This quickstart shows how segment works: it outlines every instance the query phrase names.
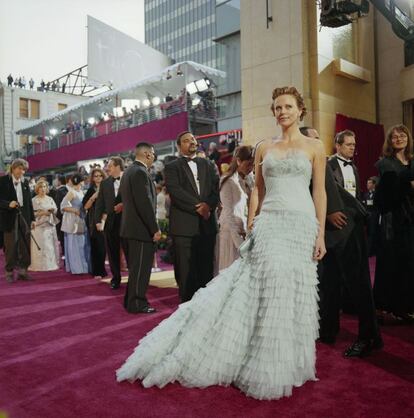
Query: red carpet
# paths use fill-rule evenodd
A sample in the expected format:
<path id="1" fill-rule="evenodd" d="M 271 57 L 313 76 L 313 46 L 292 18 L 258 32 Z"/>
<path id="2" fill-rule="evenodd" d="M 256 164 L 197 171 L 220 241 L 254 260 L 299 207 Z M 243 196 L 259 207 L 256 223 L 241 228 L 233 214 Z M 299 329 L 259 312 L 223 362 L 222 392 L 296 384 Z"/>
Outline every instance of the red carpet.
<path id="1" fill-rule="evenodd" d="M 130 353 L 140 338 L 177 307 L 177 290 L 150 288 L 149 299 L 159 312 L 153 315 L 128 315 L 121 306 L 124 289 L 112 292 L 106 283 L 101 283 L 87 276 L 71 276 L 62 272 L 34 275 L 36 281 L 11 284 L 6 283 L 1 269 L 0 277 L 0 412 L 5 411 L 9 418 L 89 418 L 93 417 L 114 418 L 159 418 L 247 417 L 398 418 L 413 416 L 414 412 L 414 328 L 406 326 L 383 327 L 385 349 L 364 360 L 343 360 L 340 353 L 355 338 L 356 322 L 351 316 L 344 318 L 341 336 L 334 348 L 318 344 L 318 361 L 317 366 L 319 382 L 311 382 L 295 390 L 292 397 L 276 401 L 258 401 L 246 397 L 235 388 L 186 389 L 177 384 L 171 384 L 161 390 L 157 388 L 143 389 L 140 384 L 116 383 L 115 371 Z"/>

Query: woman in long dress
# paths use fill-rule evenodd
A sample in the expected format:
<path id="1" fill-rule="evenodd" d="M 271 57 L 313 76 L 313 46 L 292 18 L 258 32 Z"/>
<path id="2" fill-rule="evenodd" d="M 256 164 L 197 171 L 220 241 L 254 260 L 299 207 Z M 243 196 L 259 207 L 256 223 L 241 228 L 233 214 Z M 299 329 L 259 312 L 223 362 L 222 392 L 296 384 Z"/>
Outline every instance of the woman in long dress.
<path id="1" fill-rule="evenodd" d="M 376 163 L 380 176 L 379 183 L 376 190 L 375 203 L 380 213 L 380 230 L 377 253 L 375 279 L 373 291 L 376 306 L 379 310 L 380 319 L 384 320 L 391 319 L 401 322 L 413 323 L 414 319 L 414 173 L 413 142 L 408 128 L 403 125 L 395 125 L 388 130 L 383 149 L 383 157 Z"/>
<path id="2" fill-rule="evenodd" d="M 90 270 L 90 245 L 85 220 L 85 215 L 82 202 L 83 198 L 82 183 L 84 178 L 79 174 L 74 174 L 71 178 L 72 187 L 61 202 L 61 210 L 63 214 L 62 225 L 61 229 L 64 233 L 65 267 L 67 272 L 74 274 L 87 274 Z"/>
<path id="3" fill-rule="evenodd" d="M 273 90 L 272 110 L 282 130 L 281 139 L 274 141 L 263 141 L 257 148 L 255 156 L 255 169 L 256 181 L 251 200 L 249 218 L 255 217 L 251 234 L 242 247 L 242 256 L 199 291 L 187 302 L 140 341 L 134 352 L 117 372 L 117 381 L 141 379 L 144 388 L 155 385 L 162 387 L 173 380 L 190 387 L 204 387 L 212 385 L 235 385 L 248 395 L 260 399 L 274 399 L 291 395 L 293 386 L 300 386 L 309 380 L 315 380 L 315 340 L 318 335 L 318 305 L 316 263 L 325 255 L 324 226 L 326 211 L 325 174 L 325 155 L 322 143 L 318 140 L 311 140 L 300 133 L 298 124 L 306 112 L 303 99 L 293 86 Z M 311 177 L 313 186 L 312 198 L 309 189 Z"/>
<path id="4" fill-rule="evenodd" d="M 218 267 L 220 271 L 231 265 L 239 257 L 239 248 L 246 237 L 247 233 L 247 224 L 248 202 L 250 194 L 249 186 L 246 181 L 253 168 L 253 148 L 250 146 L 240 146 L 235 151 L 229 169 L 222 178 L 220 184 L 220 199 L 222 208 L 219 219 L 220 229 L 217 245 Z"/>
<path id="5" fill-rule="evenodd" d="M 49 188 L 47 181 L 41 180 L 36 183 L 34 191 L 36 195 L 32 200 L 35 217 L 36 226 L 32 233 L 40 249 L 37 246 L 33 240 L 31 240 L 31 264 L 28 270 L 35 271 L 50 271 L 59 269 L 59 246 L 56 229 L 56 225 L 59 221 L 56 216 L 57 208 L 53 199 L 47 195 Z"/>
<path id="6" fill-rule="evenodd" d="M 96 278 L 100 279 L 107 276 L 105 265 L 106 252 L 104 235 L 103 231 L 98 231 L 96 227 L 95 210 L 96 199 L 97 199 L 101 182 L 106 178 L 105 172 L 100 168 L 92 168 L 90 175 L 90 185 L 82 201 L 84 209 L 87 212 L 86 217 L 86 223 L 89 234 L 91 253 L 91 274 Z"/>

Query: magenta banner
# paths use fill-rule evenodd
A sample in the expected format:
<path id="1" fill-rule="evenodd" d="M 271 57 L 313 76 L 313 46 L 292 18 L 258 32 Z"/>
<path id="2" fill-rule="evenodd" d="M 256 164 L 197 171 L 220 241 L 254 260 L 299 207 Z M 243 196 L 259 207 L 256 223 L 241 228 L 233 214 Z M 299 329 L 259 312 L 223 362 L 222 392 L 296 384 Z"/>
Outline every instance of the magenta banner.
<path id="1" fill-rule="evenodd" d="M 188 116 L 186 111 L 161 120 L 154 121 L 135 127 L 126 129 L 113 133 L 86 140 L 86 141 L 62 147 L 58 149 L 27 157 L 29 164 L 29 170 L 33 172 L 75 163 L 80 160 L 90 159 L 108 156 L 131 150 L 132 151 L 137 143 L 143 141 L 155 144 L 165 141 L 174 140 L 179 133 L 188 129 Z"/>

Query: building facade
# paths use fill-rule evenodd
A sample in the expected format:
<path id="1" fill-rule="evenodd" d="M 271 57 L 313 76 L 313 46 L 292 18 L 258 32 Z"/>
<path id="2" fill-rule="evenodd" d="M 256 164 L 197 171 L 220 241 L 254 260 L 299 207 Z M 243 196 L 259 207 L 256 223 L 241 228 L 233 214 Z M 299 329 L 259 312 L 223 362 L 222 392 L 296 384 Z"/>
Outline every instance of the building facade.
<path id="1" fill-rule="evenodd" d="M 145 40 L 147 44 L 172 58 L 177 62 L 188 60 L 196 62 L 225 71 L 227 75 L 226 79 L 216 87 L 218 111 L 217 120 L 217 131 L 222 131 L 241 128 L 241 93 L 240 60 L 240 0 L 145 0 Z"/>
<path id="2" fill-rule="evenodd" d="M 36 138 L 15 134 L 15 132 L 25 128 L 37 120 L 57 112 L 77 103 L 89 99 L 86 97 L 78 96 L 52 91 L 41 91 L 10 87 L 4 85 L 0 86 L 0 169 L 4 170 L 5 165 L 10 162 L 14 152 L 22 148 L 26 142 L 35 142 Z"/>
<path id="3" fill-rule="evenodd" d="M 167 55 L 178 62 L 187 60 L 191 60 L 215 68 L 216 66 L 216 46 L 213 40 L 215 28 L 215 0 L 145 0 L 145 42 L 150 46 Z"/>
<path id="4" fill-rule="evenodd" d="M 276 87 L 293 85 L 303 93 L 308 112 L 303 124 L 317 128 L 328 153 L 332 153 L 338 113 L 371 124 L 382 124 L 385 129 L 394 124 L 404 123 L 413 131 L 414 77 L 414 67 L 408 56 L 409 50 L 393 31 L 390 23 L 370 1 L 369 13 L 340 28 L 320 26 L 320 9 L 317 1 L 311 0 L 272 0 L 260 2 L 253 0 L 241 0 L 241 54 L 243 134 L 243 139 L 253 144 L 262 139 L 276 137 L 280 133 L 270 109 L 272 90 Z M 413 20 L 414 14 L 412 3 L 402 0 L 397 2 Z"/>

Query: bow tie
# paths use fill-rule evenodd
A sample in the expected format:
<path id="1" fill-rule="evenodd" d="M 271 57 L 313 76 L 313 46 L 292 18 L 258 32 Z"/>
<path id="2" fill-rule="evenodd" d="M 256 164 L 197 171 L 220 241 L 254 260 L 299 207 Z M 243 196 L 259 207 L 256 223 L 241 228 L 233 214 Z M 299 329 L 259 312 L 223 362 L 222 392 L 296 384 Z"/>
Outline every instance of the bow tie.
<path id="1" fill-rule="evenodd" d="M 196 158 L 198 157 L 193 157 L 193 158 L 185 156 L 183 156 L 184 160 L 186 160 L 188 162 L 196 162 Z"/>
<path id="2" fill-rule="evenodd" d="M 118 180 L 119 182 L 121 178 L 122 177 L 114 177 L 113 180 L 114 182 Z"/>
<path id="3" fill-rule="evenodd" d="M 352 167 L 353 163 L 352 161 L 346 161 L 346 160 L 339 157 L 336 158 L 341 161 L 341 163 L 342 161 L 345 168 L 347 165 L 351 165 Z"/>
<path id="4" fill-rule="evenodd" d="M 18 186 L 20 182 L 16 181 L 14 182 L 14 186 Z"/>

